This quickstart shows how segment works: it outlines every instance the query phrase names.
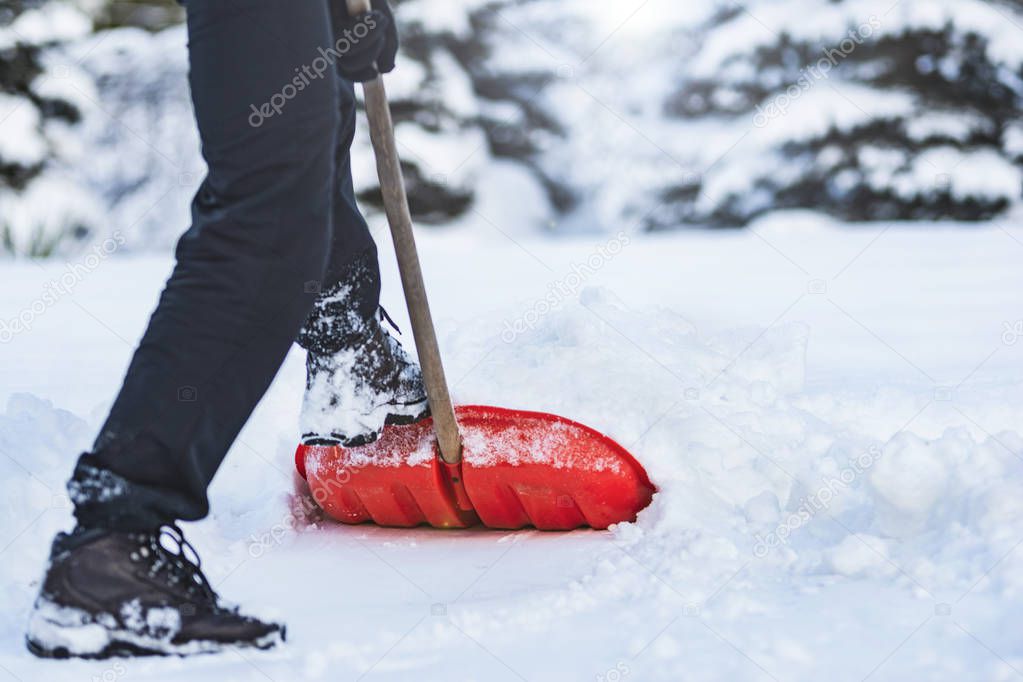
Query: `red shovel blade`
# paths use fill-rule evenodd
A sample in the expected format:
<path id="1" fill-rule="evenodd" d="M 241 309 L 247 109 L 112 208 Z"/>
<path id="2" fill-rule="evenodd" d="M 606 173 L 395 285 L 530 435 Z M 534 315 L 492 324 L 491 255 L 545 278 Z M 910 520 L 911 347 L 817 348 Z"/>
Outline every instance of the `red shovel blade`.
<path id="1" fill-rule="evenodd" d="M 427 523 L 436 527 L 467 527 L 480 522 L 491 528 L 514 529 L 530 526 L 545 530 L 567 530 L 583 526 L 603 529 L 614 523 L 635 520 L 637 513 L 650 503 L 654 489 L 641 465 L 622 447 L 606 436 L 581 424 L 555 415 L 487 406 L 463 406 L 455 409 L 463 440 L 463 463 L 455 468 L 440 461 L 431 419 L 410 426 L 388 427 L 375 443 L 356 448 L 298 446 L 295 465 L 308 482 L 314 498 L 327 514 L 344 523 L 374 522 L 386 526 L 409 527 Z"/>

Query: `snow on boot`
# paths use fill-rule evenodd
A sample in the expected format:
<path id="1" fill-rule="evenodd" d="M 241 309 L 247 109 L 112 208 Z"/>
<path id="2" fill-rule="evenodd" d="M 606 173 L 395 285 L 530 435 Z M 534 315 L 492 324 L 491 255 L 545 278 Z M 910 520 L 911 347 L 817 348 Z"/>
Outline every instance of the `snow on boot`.
<path id="1" fill-rule="evenodd" d="M 303 441 L 306 445 L 338 445 L 354 447 L 376 441 L 385 425 L 410 424 L 426 418 L 430 413 L 420 368 L 396 339 L 385 330 L 380 322 L 385 318 L 397 331 L 396 327 L 381 307 L 381 321 L 373 317 L 363 323 L 343 350 L 327 355 L 310 350 L 307 357 L 307 384 L 301 418 Z"/>
<path id="2" fill-rule="evenodd" d="M 44 581 L 30 617 L 26 639 L 29 650 L 37 656 L 52 658 L 106 658 L 111 656 L 178 655 L 217 652 L 229 646 L 268 649 L 285 640 L 285 626 L 241 615 L 234 609 L 223 606 L 202 572 L 195 551 L 175 525 L 150 533 L 133 533 L 94 529 L 57 534 Z M 164 545 L 174 545 L 174 551 Z"/>

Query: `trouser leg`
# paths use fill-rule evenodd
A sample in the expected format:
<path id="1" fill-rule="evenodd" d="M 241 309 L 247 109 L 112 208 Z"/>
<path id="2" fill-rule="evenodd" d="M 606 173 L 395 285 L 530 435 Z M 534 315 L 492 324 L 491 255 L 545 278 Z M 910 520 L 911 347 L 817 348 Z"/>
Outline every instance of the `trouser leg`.
<path id="1" fill-rule="evenodd" d="M 80 523 L 123 528 L 147 528 L 177 519 L 199 519 L 208 512 L 206 489 L 229 447 L 274 376 L 320 291 L 309 283 L 320 282 L 332 252 L 335 193 L 335 148 L 340 120 L 339 86 L 333 75 L 312 79 L 300 91 L 294 86 L 297 70 L 316 59 L 318 47 L 332 44 L 326 0 L 188 0 L 188 15 L 192 97 L 209 173 L 192 203 L 193 224 L 177 244 L 177 264 L 131 362 L 125 381 L 91 454 L 82 455 L 70 487 Z M 272 116 L 254 117 L 263 102 L 283 103 Z"/>
<path id="2" fill-rule="evenodd" d="M 377 249 L 364 219 L 357 206 L 352 180 L 350 150 L 355 133 L 356 115 L 354 85 L 338 76 L 337 80 L 340 97 L 340 124 L 335 154 L 336 179 L 334 188 L 333 235 L 328 262 L 321 285 L 321 292 L 298 339 L 299 345 L 317 355 L 329 356 L 349 347 L 378 310 L 380 295 L 380 278 Z"/>

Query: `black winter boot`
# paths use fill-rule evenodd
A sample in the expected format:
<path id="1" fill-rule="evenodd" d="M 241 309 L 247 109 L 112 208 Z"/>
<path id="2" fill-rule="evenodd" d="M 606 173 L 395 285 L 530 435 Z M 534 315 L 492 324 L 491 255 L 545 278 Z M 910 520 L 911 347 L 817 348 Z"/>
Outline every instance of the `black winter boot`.
<path id="1" fill-rule="evenodd" d="M 198 557 L 177 526 L 167 526 L 154 533 L 133 533 L 96 529 L 77 529 L 71 534 L 60 533 L 54 540 L 49 565 L 29 622 L 26 640 L 29 650 L 37 656 L 52 658 L 106 658 L 111 656 L 180 655 L 215 652 L 230 646 L 269 649 L 285 640 L 285 626 L 241 615 L 236 610 L 222 605 L 200 568 Z M 164 546 L 170 543 L 175 551 Z"/>
<path id="2" fill-rule="evenodd" d="M 308 445 L 339 445 L 353 447 L 376 441 L 385 425 L 409 424 L 426 418 L 430 413 L 420 368 L 402 347 L 400 343 L 383 328 L 381 321 L 385 319 L 397 330 L 395 325 L 381 308 L 379 320 L 374 317 L 357 325 L 343 350 L 329 354 L 321 354 L 310 349 L 307 358 L 307 385 L 301 419 L 303 442 Z"/>

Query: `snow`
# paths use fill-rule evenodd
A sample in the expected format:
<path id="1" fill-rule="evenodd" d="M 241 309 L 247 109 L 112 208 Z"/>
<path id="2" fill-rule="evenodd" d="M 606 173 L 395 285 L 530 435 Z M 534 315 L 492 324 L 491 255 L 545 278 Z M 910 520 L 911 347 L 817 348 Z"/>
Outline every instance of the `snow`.
<path id="1" fill-rule="evenodd" d="M 46 142 L 38 133 L 40 118 L 36 109 L 26 105 L 21 99 L 5 94 L 0 94 L 0 118 L 4 125 L 4 134 L 0 136 L 0 154 L 14 162 L 29 166 L 37 164 L 43 160 L 46 149 Z"/>
<path id="2" fill-rule="evenodd" d="M 469 21 L 470 12 L 486 4 L 489 0 L 461 0 L 457 3 L 453 3 L 448 0 L 420 0 L 417 2 L 407 3 L 407 7 L 402 8 L 402 19 L 419 26 L 424 30 L 432 32 L 446 32 L 458 36 L 466 36 L 471 32 L 472 28 Z"/>
<path id="3" fill-rule="evenodd" d="M 905 195 L 922 193 L 934 188 L 946 189 L 954 196 L 961 198 L 970 197 L 995 197 L 1017 193 L 1023 182 L 1023 174 L 1018 167 L 990 150 L 981 150 L 963 153 L 951 147 L 937 147 L 922 152 L 914 159 L 908 172 L 895 179 L 891 184 L 898 193 Z"/>
<path id="4" fill-rule="evenodd" d="M 21 166 L 27 184 L 6 182 L 0 189 L 0 228 L 3 240 L 3 250 L 21 255 L 45 255 L 66 250 L 70 242 L 80 241 L 93 231 L 102 212 L 97 196 L 82 184 L 71 169 L 83 159 L 82 141 L 73 135 L 73 126 L 60 117 L 41 115 L 41 102 L 28 99 L 13 83 L 7 83 L 12 94 L 0 93 L 0 157 L 8 175 Z M 10 78 L 24 68 L 17 52 L 54 43 L 79 39 L 88 34 L 92 27 L 91 19 L 71 3 L 54 1 L 20 13 L 14 21 L 0 28 L 0 48 L 12 62 Z M 28 86 L 35 99 L 79 105 L 91 99 L 92 83 L 78 67 L 56 51 L 41 50 L 38 55 L 38 75 L 34 74 Z"/>
<path id="5" fill-rule="evenodd" d="M 1023 59 L 1023 50 L 1018 39 L 1019 27 L 1012 15 L 998 5 L 977 0 L 955 0 L 945 3 L 936 3 L 925 0 L 902 0 L 894 4 L 886 0 L 848 0 L 841 2 L 822 4 L 812 0 L 798 0 L 780 3 L 761 0 L 749 4 L 731 20 L 734 28 L 705 43 L 694 69 L 709 76 L 739 54 L 774 42 L 779 35 L 786 34 L 797 40 L 836 46 L 843 40 L 857 35 L 875 40 L 887 36 L 897 36 L 908 29 L 941 31 L 950 25 L 962 34 L 974 33 L 988 37 L 987 53 L 993 62 L 1017 68 Z"/>
<path id="6" fill-rule="evenodd" d="M 0 213 L 4 218 L 3 226 L 15 253 L 23 254 L 46 255 L 59 243 L 63 235 L 80 227 L 85 228 L 100 221 L 105 209 L 93 194 L 84 188 L 65 172 L 53 171 L 39 177 L 20 193 L 0 189 Z M 102 250 L 122 233 L 117 232 L 91 248 Z"/>
<path id="7" fill-rule="evenodd" d="M 211 518 L 186 528 L 216 589 L 254 612 L 288 622 L 289 643 L 266 655 L 236 651 L 195 659 L 42 663 L 23 651 L 22 636 L 52 533 L 71 524 L 64 484 L 75 458 L 97 431 L 172 262 L 166 257 L 116 255 L 80 272 L 74 287 L 49 301 L 20 332 L 9 327 L 77 263 L 9 263 L 0 272 L 0 601 L 0 667 L 21 679 L 71 680 L 109 675 L 140 679 L 470 679 L 803 680 L 1012 679 L 1023 666 L 1023 642 L 1013 624 L 1023 601 L 1022 501 L 1023 345 L 1023 232 L 1012 223 L 943 227 L 932 224 L 844 225 L 803 212 L 774 214 L 741 233 L 686 232 L 667 236 L 632 236 L 554 305 L 537 306 L 606 243 L 583 237 L 549 239 L 492 229 L 486 222 L 419 236 L 448 375 L 457 400 L 556 412 L 612 435 L 641 461 L 660 491 L 635 524 L 572 533 L 406 530 L 340 526 L 317 517 L 296 489 L 292 463 L 304 377 L 302 354 L 293 352 L 213 482 Z M 384 304 L 395 314 L 402 309 L 393 260 L 384 258 Z M 506 326 L 529 313 L 529 323 L 509 339 Z M 377 222 L 373 230 L 386 254 L 386 229 Z"/>
<path id="8" fill-rule="evenodd" d="M 988 122 L 978 117 L 973 117 L 960 113 L 936 111 L 924 114 L 906 121 L 906 130 L 909 137 L 915 141 L 921 142 L 931 137 L 939 137 L 948 138 L 958 142 L 965 143 L 973 133 L 990 133 Z"/>
<path id="9" fill-rule="evenodd" d="M 93 26 L 89 16 L 69 2 L 62 0 L 58 0 L 21 13 L 10 25 L 0 27 L 0 49 L 5 49 L 19 43 L 30 44 L 69 40 L 82 37 L 90 31 Z"/>
<path id="10" fill-rule="evenodd" d="M 486 140 L 479 130 L 469 130 L 458 134 L 438 135 L 431 134 L 420 127 L 408 124 L 399 124 L 395 131 L 402 149 L 414 160 L 432 172 L 431 178 L 440 183 L 455 185 L 465 185 L 470 174 L 478 171 L 478 164 L 466 164 L 478 151 L 486 146 Z M 480 158 L 486 156 L 481 153 Z"/>
<path id="11" fill-rule="evenodd" d="M 79 182 L 102 198 L 107 214 L 99 229 L 101 238 L 117 231 L 132 233 L 128 249 L 170 250 L 190 221 L 189 204 L 205 172 L 188 89 L 187 35 L 183 25 L 152 34 L 133 27 L 104 31 L 67 46 L 65 60 L 75 64 L 95 82 L 92 92 L 77 88 L 75 100 L 84 117 L 76 133 L 89 162 L 76 165 Z"/>
<path id="12" fill-rule="evenodd" d="M 462 427 L 463 453 L 464 461 L 476 467 L 492 466 L 498 464 L 509 464 L 516 466 L 527 463 L 546 463 L 556 469 L 565 468 L 574 471 L 621 471 L 621 461 L 615 456 L 605 457 L 600 449 L 581 453 L 577 444 L 573 451 L 573 443 L 587 443 L 591 437 L 576 426 L 568 423 L 550 423 L 542 422 L 539 429 L 533 425 L 523 424 L 523 428 L 511 427 L 498 432 L 492 428 Z"/>

